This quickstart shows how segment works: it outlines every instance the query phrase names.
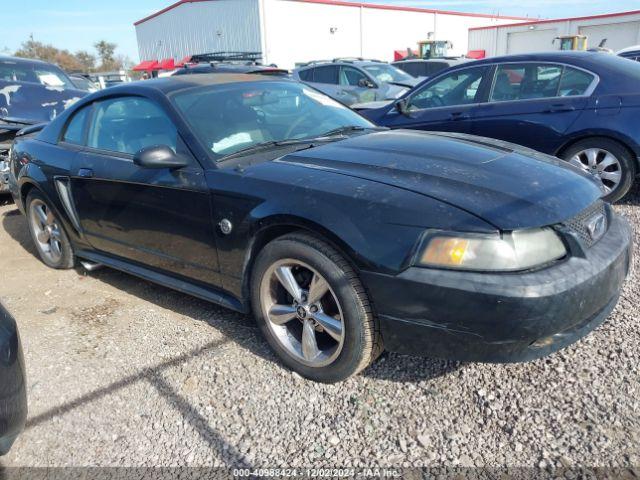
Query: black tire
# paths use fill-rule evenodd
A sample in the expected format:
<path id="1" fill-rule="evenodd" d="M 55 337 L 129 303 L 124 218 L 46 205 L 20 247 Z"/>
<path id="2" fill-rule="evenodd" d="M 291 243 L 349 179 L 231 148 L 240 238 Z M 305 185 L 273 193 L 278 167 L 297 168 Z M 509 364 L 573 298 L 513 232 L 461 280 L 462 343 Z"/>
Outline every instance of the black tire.
<path id="1" fill-rule="evenodd" d="M 318 382 L 331 383 L 342 381 L 360 372 L 373 362 L 384 351 L 378 323 L 373 312 L 365 290 L 354 270 L 341 254 L 325 242 L 312 235 L 300 232 L 289 234 L 274 240 L 264 247 L 256 259 L 251 276 L 251 299 L 253 311 L 259 327 L 271 346 L 286 366 L 305 377 Z M 291 259 L 303 262 L 311 267 L 326 279 L 342 310 L 344 334 L 344 342 L 338 356 L 327 366 L 309 366 L 299 361 L 286 350 L 269 327 L 261 303 L 261 286 L 263 278 L 273 264 L 284 259 Z"/>
<path id="2" fill-rule="evenodd" d="M 578 153 L 587 149 L 595 148 L 605 150 L 614 155 L 620 163 L 621 180 L 615 189 L 614 189 L 604 197 L 605 200 L 612 203 L 621 199 L 628 193 L 632 186 L 635 179 L 636 171 L 636 162 L 629 150 L 622 144 L 614 140 L 602 137 L 593 137 L 579 141 L 572 145 L 561 154 L 561 158 L 568 161 Z"/>
<path id="3" fill-rule="evenodd" d="M 51 208 L 44 196 L 38 191 L 34 189 L 29 192 L 26 201 L 26 215 L 30 233 L 35 246 L 41 261 L 51 268 L 60 269 L 70 269 L 74 267 L 75 263 L 75 257 L 71 244 L 62 224 L 59 219 L 55 210 Z M 30 217 L 35 202 L 39 202 L 45 205 L 48 210 L 53 217 L 58 228 L 60 249 L 61 254 L 59 258 L 54 260 L 44 251 L 36 237 L 37 236 Z"/>

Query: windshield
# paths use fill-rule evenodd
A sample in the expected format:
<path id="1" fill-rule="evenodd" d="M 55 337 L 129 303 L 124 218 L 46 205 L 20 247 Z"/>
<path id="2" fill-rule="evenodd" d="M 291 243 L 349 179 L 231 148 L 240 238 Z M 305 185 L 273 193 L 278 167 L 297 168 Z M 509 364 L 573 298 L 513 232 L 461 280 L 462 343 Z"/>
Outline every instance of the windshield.
<path id="1" fill-rule="evenodd" d="M 89 80 L 83 77 L 76 76 L 72 77 L 73 84 L 77 89 L 86 91 L 90 92 L 94 92 L 98 90 L 95 84 Z"/>
<path id="2" fill-rule="evenodd" d="M 9 60 L 2 60 L 0 63 L 0 80 L 11 82 L 23 82 L 38 83 L 48 87 L 70 89 L 75 88 L 68 76 L 61 70 L 55 66 L 38 63 L 17 62 Z"/>
<path id="3" fill-rule="evenodd" d="M 371 123 L 348 108 L 319 92 L 304 85 L 292 82 L 273 82 L 238 83 L 201 87 L 178 93 L 172 99 L 174 103 L 201 142 L 207 147 L 216 160 L 257 144 L 314 138 L 333 130 L 348 127 L 376 128 Z"/>
<path id="4" fill-rule="evenodd" d="M 411 76 L 399 69 L 390 65 L 384 64 L 377 64 L 373 65 L 366 65 L 362 67 L 365 70 L 377 80 L 381 82 L 405 82 L 414 80 Z"/>

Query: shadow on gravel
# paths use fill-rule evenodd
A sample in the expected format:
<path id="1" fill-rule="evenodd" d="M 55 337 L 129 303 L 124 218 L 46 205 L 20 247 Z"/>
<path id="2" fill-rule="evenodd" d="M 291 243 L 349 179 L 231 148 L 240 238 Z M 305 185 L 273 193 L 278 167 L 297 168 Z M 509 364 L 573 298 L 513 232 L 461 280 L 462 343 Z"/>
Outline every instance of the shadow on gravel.
<path id="1" fill-rule="evenodd" d="M 458 370 L 464 367 L 465 363 L 444 360 L 428 357 L 420 357 L 403 355 L 385 352 L 379 359 L 362 373 L 362 375 L 374 379 L 386 380 L 401 383 L 409 383 L 433 380 L 442 376 L 451 375 Z"/>
<path id="2" fill-rule="evenodd" d="M 163 376 L 165 370 L 178 366 L 190 359 L 208 353 L 213 353 L 221 347 L 230 342 L 229 338 L 212 342 L 172 359 L 158 364 L 152 367 L 143 369 L 137 373 L 123 378 L 104 387 L 84 395 L 74 400 L 53 408 L 39 415 L 29 418 L 25 428 L 29 429 L 86 404 L 100 399 L 137 382 L 144 381 L 150 383 L 191 425 L 211 448 L 219 453 L 222 459 L 230 466 L 245 468 L 251 468 L 242 455 L 233 445 L 229 444 L 185 398 L 179 394 Z"/>
<path id="3" fill-rule="evenodd" d="M 37 257 L 37 253 L 29 232 L 26 218 L 24 217 L 17 208 L 6 212 L 2 216 L 2 224 L 5 231 L 22 247 L 29 253 Z"/>

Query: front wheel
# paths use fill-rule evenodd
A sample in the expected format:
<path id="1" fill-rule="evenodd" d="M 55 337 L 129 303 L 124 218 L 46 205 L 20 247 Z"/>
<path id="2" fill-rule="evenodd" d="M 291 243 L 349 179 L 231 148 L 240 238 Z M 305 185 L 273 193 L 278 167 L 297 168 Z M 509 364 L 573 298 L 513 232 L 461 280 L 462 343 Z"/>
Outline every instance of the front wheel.
<path id="1" fill-rule="evenodd" d="M 565 160 L 592 175 L 603 185 L 605 192 L 604 199 L 610 202 L 618 201 L 626 195 L 632 186 L 635 176 L 635 160 L 627 149 L 618 142 L 605 138 L 591 138 L 577 142 L 560 155 Z"/>
<path id="2" fill-rule="evenodd" d="M 261 330 L 274 350 L 286 365 L 303 376 L 313 380 L 330 383 L 343 380 L 359 372 L 369 365 L 382 351 L 381 336 L 367 296 L 355 272 L 349 264 L 335 249 L 316 237 L 301 232 L 281 237 L 271 242 L 260 252 L 253 269 L 251 281 L 251 292 L 253 311 Z"/>

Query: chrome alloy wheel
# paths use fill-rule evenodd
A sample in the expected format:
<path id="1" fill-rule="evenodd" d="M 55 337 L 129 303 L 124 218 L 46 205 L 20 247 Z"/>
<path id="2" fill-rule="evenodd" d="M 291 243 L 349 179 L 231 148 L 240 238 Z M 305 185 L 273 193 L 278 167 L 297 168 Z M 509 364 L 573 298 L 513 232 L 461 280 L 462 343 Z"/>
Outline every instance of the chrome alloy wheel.
<path id="1" fill-rule="evenodd" d="M 577 153 L 569 159 L 570 163 L 597 177 L 604 186 L 606 193 L 610 193 L 616 189 L 622 180 L 622 175 L 621 164 L 618 158 L 610 152 L 606 150 L 598 148 L 589 148 Z"/>
<path id="2" fill-rule="evenodd" d="M 30 204 L 29 220 L 35 236 L 37 246 L 41 253 L 51 262 L 55 264 L 61 260 L 62 256 L 62 249 L 60 228 L 53 214 L 47 205 L 39 199 L 34 199 Z"/>
<path id="3" fill-rule="evenodd" d="M 337 298 L 324 277 L 308 265 L 298 260 L 282 259 L 271 265 L 262 278 L 260 289 L 261 308 L 268 327 L 285 351 L 299 362 L 312 367 L 321 367 L 332 363 L 341 352 L 344 341 L 344 327 L 342 310 Z"/>

